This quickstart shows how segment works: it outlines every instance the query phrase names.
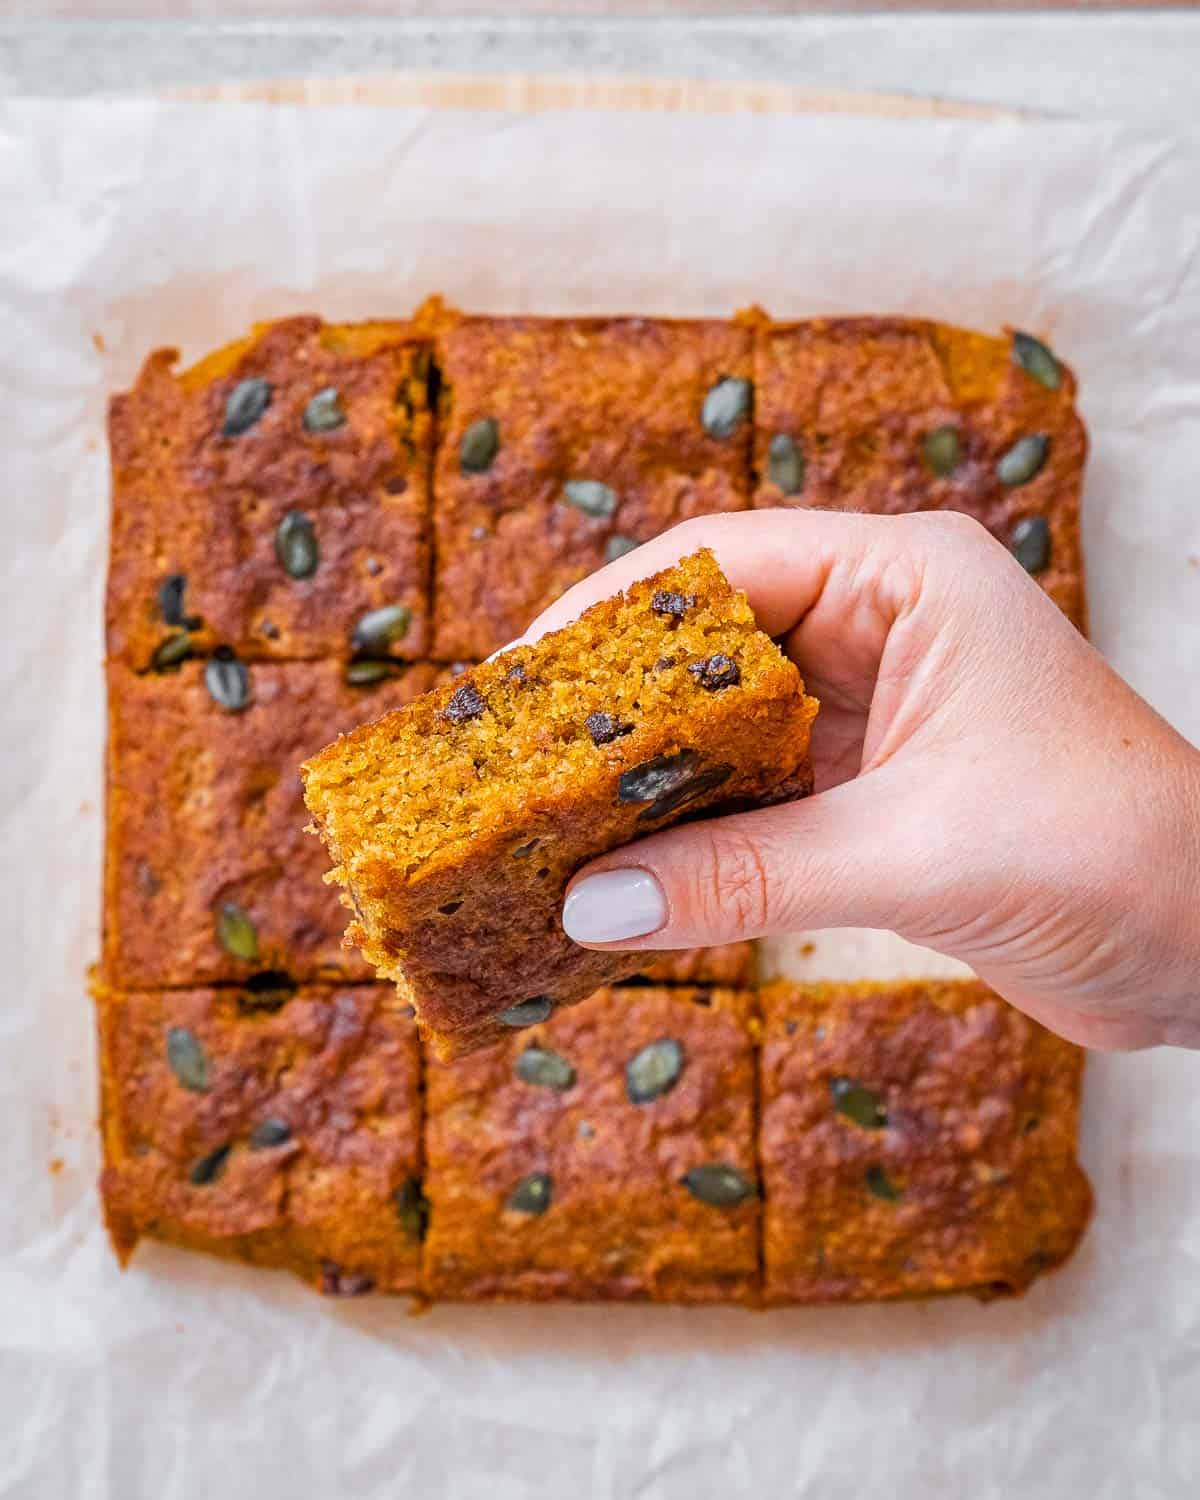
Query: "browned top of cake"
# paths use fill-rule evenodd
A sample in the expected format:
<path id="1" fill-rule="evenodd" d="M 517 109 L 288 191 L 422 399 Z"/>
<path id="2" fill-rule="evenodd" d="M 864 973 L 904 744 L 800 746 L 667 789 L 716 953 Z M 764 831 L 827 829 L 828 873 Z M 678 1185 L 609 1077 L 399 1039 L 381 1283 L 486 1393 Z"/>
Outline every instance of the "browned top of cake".
<path id="1" fill-rule="evenodd" d="M 437 339 L 440 432 L 435 477 L 437 554 L 435 585 L 436 655 L 479 659 L 515 638 L 538 613 L 575 582 L 613 557 L 692 515 L 745 508 L 749 493 L 752 390 L 750 332 L 736 323 L 629 318 L 595 319 L 449 318 Z"/>
<path id="2" fill-rule="evenodd" d="M 133 390 L 114 398 L 110 406 L 113 500 L 107 619 L 109 655 L 139 670 L 175 653 L 223 644 L 245 656 L 301 658 L 358 651 L 416 657 L 425 650 L 428 583 L 429 472 L 433 421 L 428 400 L 429 352 L 405 324 L 328 325 L 311 316 L 271 323 L 177 376 L 174 349 L 150 355 Z"/>
<path id="3" fill-rule="evenodd" d="M 431 1063 L 428 1072 L 427 1190 L 430 1200 L 430 1229 L 425 1252 L 425 1288 L 434 1298 L 643 1298 L 688 1301 L 752 1300 L 758 1288 L 758 1210 L 754 1142 L 753 997 L 745 992 L 642 989 L 603 991 L 501 1046 L 451 1065 Z"/>
<path id="4" fill-rule="evenodd" d="M 411 700 L 431 683 L 432 667 L 376 664 L 387 676 L 374 684 L 351 686 L 343 663 L 227 663 L 188 661 L 175 672 L 137 676 L 118 664 L 109 667 L 108 825 L 104 922 L 105 966 L 112 983 L 143 987 L 237 980 L 262 970 L 282 970 L 297 979 L 371 975 L 358 954 L 341 947 L 348 914 L 323 878 L 327 862 L 318 844 L 308 836 L 298 765 L 331 735 Z M 226 706 L 246 699 L 243 709 Z"/>
<path id="5" fill-rule="evenodd" d="M 1079 501 L 1087 437 L 1075 407 L 1076 381 L 1070 369 L 1041 342 L 1022 332 L 1000 339 L 913 318 L 844 318 L 787 324 L 759 323 L 755 356 L 755 459 L 758 505 L 790 504 L 888 514 L 930 508 L 951 509 L 973 515 L 1005 543 L 1077 625 L 1085 624 L 1079 529 Z"/>
<path id="6" fill-rule="evenodd" d="M 761 1058 L 761 1155 L 767 1199 L 765 1242 L 767 1296 L 774 1300 L 825 1301 L 922 1294 L 955 1289 L 1022 1290 L 1037 1274 L 1067 1257 L 1090 1216 L 1091 1192 L 1075 1157 L 1082 1053 L 1009 1006 L 979 981 L 767 986 L 762 992 L 765 1030 Z"/>
<path id="7" fill-rule="evenodd" d="M 292 1269 L 337 1294 L 379 1288 L 415 1291 L 424 1217 L 420 1189 L 420 1070 L 415 1028 L 389 986 L 362 986 L 338 990 L 199 990 L 130 994 L 102 991 L 97 995 L 105 1162 L 101 1185 L 110 1232 L 123 1259 L 144 1232 Z"/>

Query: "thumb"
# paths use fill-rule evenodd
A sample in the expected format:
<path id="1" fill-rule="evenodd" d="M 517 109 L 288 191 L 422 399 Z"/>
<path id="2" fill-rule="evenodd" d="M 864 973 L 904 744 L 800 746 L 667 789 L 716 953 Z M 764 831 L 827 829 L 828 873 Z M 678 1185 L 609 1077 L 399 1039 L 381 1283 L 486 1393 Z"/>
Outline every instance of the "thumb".
<path id="1" fill-rule="evenodd" d="M 616 850 L 584 867 L 569 885 L 561 919 L 570 939 L 590 947 L 669 949 L 711 945 L 806 928 L 857 926 L 903 930 L 924 925 L 919 904 L 937 889 L 932 876 L 938 846 L 936 810 L 919 804 L 904 784 L 909 779 L 885 767 L 811 798 L 786 805 L 684 825 Z"/>

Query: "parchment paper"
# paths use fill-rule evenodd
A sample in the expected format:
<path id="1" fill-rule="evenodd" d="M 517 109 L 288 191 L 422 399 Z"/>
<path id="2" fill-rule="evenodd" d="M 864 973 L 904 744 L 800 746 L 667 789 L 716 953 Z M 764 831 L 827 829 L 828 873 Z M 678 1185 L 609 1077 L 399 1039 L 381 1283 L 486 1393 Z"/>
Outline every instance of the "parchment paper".
<path id="1" fill-rule="evenodd" d="M 1076 125 L 564 112 L 300 109 L 232 105 L 61 102 L 0 108 L 0 390 L 3 901 L 0 1276 L 0 1494 L 285 1500 L 295 1497 L 753 1496 L 890 1497 L 1172 1497 L 1197 1494 L 1200 1457 L 1200 1057 L 1162 1052 L 1095 1060 L 1086 1083 L 1085 1159 L 1098 1193 L 1097 1221 L 1075 1262 L 1015 1303 L 965 1302 L 771 1313 L 632 1308 L 441 1308 L 420 1319 L 386 1300 L 324 1303 L 289 1279 L 151 1247 L 121 1276 L 98 1227 L 93 1038 L 81 974 L 96 952 L 101 824 L 101 609 L 107 480 L 102 424 L 106 391 L 129 381 L 149 348 L 177 342 L 191 358 L 263 318 L 314 308 L 333 318 L 404 312 L 434 289 L 476 309 L 721 314 L 754 300 L 780 313 L 911 311 L 994 330 L 1007 321 L 1046 332 L 1079 372 L 1093 439 L 1085 529 L 1095 636 L 1120 669 L 1188 735 L 1200 736 L 1200 143 Z M 823 973 L 862 962 L 855 945 L 820 938 L 810 958 Z"/>

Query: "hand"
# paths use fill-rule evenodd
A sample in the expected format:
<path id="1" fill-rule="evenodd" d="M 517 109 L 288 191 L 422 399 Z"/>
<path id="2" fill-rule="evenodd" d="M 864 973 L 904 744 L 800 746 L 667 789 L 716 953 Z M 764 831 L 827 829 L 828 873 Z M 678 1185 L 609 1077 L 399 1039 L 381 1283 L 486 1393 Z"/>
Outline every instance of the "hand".
<path id="1" fill-rule="evenodd" d="M 712 548 L 732 584 L 745 590 L 762 628 L 778 639 L 822 704 L 812 740 L 817 793 L 803 802 L 684 825 L 616 850 L 577 872 L 562 917 L 569 936 L 591 947 L 679 949 L 800 929 L 840 926 L 885 928 L 965 962 L 1009 1001 L 1058 1033 L 1090 1047 L 1200 1046 L 1200 755 L 1118 677 L 999 544 L 971 519 L 940 511 L 887 518 L 783 509 L 703 518 L 666 533 L 577 585 L 535 622 L 527 641 L 568 621 L 588 605 L 706 545 Z"/>

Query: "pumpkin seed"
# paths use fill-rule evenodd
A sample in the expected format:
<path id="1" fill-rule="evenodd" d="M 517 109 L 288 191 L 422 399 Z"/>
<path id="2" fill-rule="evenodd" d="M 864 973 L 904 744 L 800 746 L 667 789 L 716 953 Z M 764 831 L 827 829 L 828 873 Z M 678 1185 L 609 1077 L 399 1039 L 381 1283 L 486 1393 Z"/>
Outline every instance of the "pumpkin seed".
<path id="1" fill-rule="evenodd" d="M 281 520 L 275 534 L 275 550 L 278 561 L 288 575 L 296 579 L 307 579 L 315 573 L 319 560 L 319 549 L 312 521 L 304 512 L 294 510 L 288 512 Z"/>
<path id="2" fill-rule="evenodd" d="M 412 1243 L 419 1244 L 424 1240 L 429 1220 L 430 1205 L 423 1192 L 420 1180 L 410 1175 L 396 1191 L 394 1197 L 397 1214 L 404 1237 Z"/>
<path id="3" fill-rule="evenodd" d="M 604 551 L 604 560 L 607 565 L 636 549 L 641 543 L 629 537 L 616 534 L 609 537 L 606 541 Z"/>
<path id="4" fill-rule="evenodd" d="M 1044 516 L 1036 515 L 1021 519 L 1014 527 L 1009 540 L 1009 550 L 1026 571 L 1035 575 L 1044 571 L 1049 565 L 1051 554 L 1051 537 L 1049 525 Z"/>
<path id="5" fill-rule="evenodd" d="M 997 462 L 995 472 L 1002 483 L 1011 488 L 1025 484 L 1037 475 L 1045 463 L 1049 450 L 1049 439 L 1043 434 L 1032 434 L 1019 439 Z"/>
<path id="6" fill-rule="evenodd" d="M 367 613 L 360 618 L 353 631 L 352 644 L 355 649 L 370 653 L 384 652 L 391 645 L 404 637 L 411 623 L 412 613 L 408 606 L 401 604 L 382 607 Z"/>
<path id="7" fill-rule="evenodd" d="M 922 449 L 924 461 L 928 469 L 937 477 L 944 478 L 952 474 L 961 462 L 961 439 L 957 428 L 952 425 L 944 425 L 929 432 L 924 439 Z"/>
<path id="8" fill-rule="evenodd" d="M 514 1028 L 522 1028 L 541 1023 L 548 1019 L 553 1009 L 553 1001 L 547 996 L 536 996 L 516 1004 L 500 1012 L 498 1018 L 504 1025 Z"/>
<path id="9" fill-rule="evenodd" d="M 248 668 L 236 658 L 230 648 L 220 648 L 205 665 L 204 680 L 210 695 L 217 704 L 229 712 L 240 712 L 248 706 L 251 700 L 251 686 Z"/>
<path id="10" fill-rule="evenodd" d="M 711 437 L 718 439 L 727 439 L 749 416 L 752 408 L 753 388 L 750 380 L 733 377 L 723 377 L 712 386 L 706 395 L 702 406 L 701 417 L 702 426 Z"/>
<path id="11" fill-rule="evenodd" d="M 180 1085 L 192 1092 L 206 1093 L 209 1086 L 209 1069 L 207 1055 L 203 1046 L 194 1033 L 187 1028 L 176 1026 L 168 1029 L 166 1037 L 166 1054 L 168 1065 Z"/>
<path id="12" fill-rule="evenodd" d="M 684 1063 L 684 1049 L 676 1039 L 664 1038 L 651 1043 L 639 1050 L 626 1066 L 626 1084 L 628 1097 L 633 1104 L 643 1104 L 663 1096 L 673 1088 L 680 1077 Z"/>
<path id="13" fill-rule="evenodd" d="M 878 1095 L 855 1080 L 847 1077 L 834 1077 L 828 1082 L 836 1111 L 865 1129 L 880 1129 L 887 1125 L 887 1114 L 881 1103 Z"/>
<path id="14" fill-rule="evenodd" d="M 598 518 L 610 518 L 615 514 L 618 504 L 618 496 L 609 486 L 599 481 L 583 479 L 566 481 L 563 491 L 563 500 L 589 517 Z"/>
<path id="15" fill-rule="evenodd" d="M 769 442 L 767 460 L 767 477 L 769 482 L 779 488 L 787 495 L 796 495 L 803 491 L 806 472 L 806 460 L 802 448 L 793 437 L 785 433 L 776 433 Z"/>
<path id="16" fill-rule="evenodd" d="M 622 802 L 650 802 L 639 814 L 639 821 L 649 821 L 672 812 L 722 783 L 732 772 L 731 765 L 721 764 L 701 770 L 702 758 L 696 750 L 685 749 L 675 754 L 656 757 L 622 773 L 618 781 L 618 799 Z"/>
<path id="17" fill-rule="evenodd" d="M 576 1071 L 565 1058 L 553 1051 L 536 1047 L 528 1047 L 519 1057 L 515 1065 L 516 1076 L 522 1081 L 532 1086 L 543 1087 L 556 1092 L 566 1092 L 576 1083 Z"/>
<path id="18" fill-rule="evenodd" d="M 345 682 L 351 686 L 367 686 L 398 675 L 398 664 L 384 659 L 351 660 L 346 667 L 344 675 Z"/>
<path id="19" fill-rule="evenodd" d="M 256 928 L 247 913 L 233 903 L 227 902 L 222 904 L 216 919 L 216 937 L 222 948 L 234 958 L 251 962 L 258 957 L 258 938 Z"/>
<path id="20" fill-rule="evenodd" d="M 185 629 L 167 636 L 156 649 L 151 658 L 150 665 L 152 670 L 161 673 L 177 668 L 191 653 L 192 645 L 191 638 Z"/>
<path id="21" fill-rule="evenodd" d="M 267 1117 L 254 1127 L 250 1133 L 249 1144 L 252 1149 L 264 1149 L 274 1147 L 288 1141 L 292 1134 L 291 1127 L 284 1121 L 276 1117 Z"/>
<path id="22" fill-rule="evenodd" d="M 721 1163 L 709 1163 L 694 1167 L 684 1174 L 681 1182 L 699 1201 L 718 1207 L 731 1207 L 757 1195 L 757 1189 L 754 1183 L 737 1168 Z"/>
<path id="23" fill-rule="evenodd" d="M 1025 332 L 1016 332 L 1013 337 L 1012 356 L 1015 363 L 1046 388 L 1056 390 L 1060 388 L 1062 381 L 1062 368 L 1054 353 L 1043 343 Z"/>
<path id="24" fill-rule="evenodd" d="M 189 1173 L 189 1181 L 194 1185 L 200 1186 L 209 1185 L 221 1175 L 231 1151 L 231 1145 L 227 1143 L 208 1153 L 195 1162 Z"/>
<path id="25" fill-rule="evenodd" d="M 465 473 L 482 473 L 489 468 L 500 446 L 499 423 L 492 417 L 484 417 L 472 422 L 463 433 L 459 448 L 460 470 Z"/>
<path id="26" fill-rule="evenodd" d="M 322 432 L 334 430 L 346 424 L 347 418 L 340 404 L 339 393 L 335 387 L 327 387 L 315 394 L 308 403 L 303 414 L 303 427 L 310 432 Z"/>
<path id="27" fill-rule="evenodd" d="M 549 1173 L 533 1173 L 522 1178 L 506 1198 L 504 1206 L 507 1210 L 536 1215 L 544 1213 L 550 1206 L 553 1194 L 553 1183 Z"/>
<path id="28" fill-rule="evenodd" d="M 902 1192 L 890 1179 L 883 1168 L 878 1165 L 871 1165 L 864 1176 L 867 1189 L 874 1196 L 886 1201 L 898 1201 L 903 1197 Z"/>
<path id="29" fill-rule="evenodd" d="M 222 434 L 226 437 L 240 436 L 257 424 L 271 404 L 272 386 L 263 378 L 249 378 L 237 383 L 226 402 Z"/>
<path id="30" fill-rule="evenodd" d="M 186 575 L 176 573 L 167 575 L 159 585 L 157 596 L 160 612 L 164 623 L 170 626 L 184 627 L 186 623 L 184 608 L 186 585 Z"/>

